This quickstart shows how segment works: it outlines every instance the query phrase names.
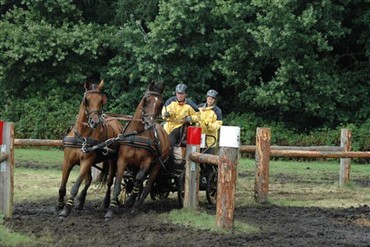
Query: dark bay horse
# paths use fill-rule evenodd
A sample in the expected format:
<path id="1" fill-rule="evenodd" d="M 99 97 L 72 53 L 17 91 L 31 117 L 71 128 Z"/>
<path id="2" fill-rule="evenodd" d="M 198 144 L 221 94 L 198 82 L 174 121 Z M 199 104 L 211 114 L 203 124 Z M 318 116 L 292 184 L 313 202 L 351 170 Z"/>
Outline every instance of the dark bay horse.
<path id="1" fill-rule="evenodd" d="M 58 209 L 63 209 L 59 214 L 59 218 L 67 217 L 74 206 L 74 200 L 78 193 L 79 188 L 82 182 L 85 181 L 85 185 L 78 198 L 79 204 L 78 208 L 82 210 L 85 200 L 87 191 L 92 181 L 91 170 L 92 166 L 103 161 L 103 167 L 101 177 L 103 181 L 107 181 L 107 191 L 103 203 L 106 209 L 109 205 L 111 191 L 110 189 L 112 185 L 115 172 L 115 162 L 117 158 L 112 155 L 104 155 L 108 149 L 101 151 L 85 152 L 82 150 L 97 144 L 116 136 L 122 132 L 122 124 L 116 120 L 107 121 L 102 112 L 102 108 L 106 101 L 106 97 L 101 92 L 105 81 L 102 81 L 98 84 L 85 83 L 85 90 L 83 99 L 80 105 L 76 123 L 63 140 L 64 148 L 64 159 L 62 169 L 62 178 L 59 192 Z M 64 200 L 66 193 L 66 186 L 71 170 L 76 165 L 80 165 L 80 170 L 79 175 L 71 190 L 67 205 Z M 114 150 L 115 146 L 109 146 L 110 150 Z"/>
<path id="2" fill-rule="evenodd" d="M 139 208 L 151 190 L 152 185 L 156 178 L 163 164 L 169 155 L 170 143 L 167 134 L 161 125 L 156 123 L 155 119 L 160 113 L 163 106 L 162 94 L 164 89 L 163 84 L 158 84 L 151 82 L 148 87 L 147 91 L 138 105 L 132 120 L 123 131 L 124 138 L 119 141 L 119 151 L 117 163 L 117 171 L 111 203 L 105 217 L 107 219 L 112 218 L 115 210 L 119 202 L 119 195 L 121 191 L 121 182 L 125 171 L 127 167 L 135 171 L 135 175 L 134 187 L 131 195 L 126 203 L 127 206 L 133 206 L 131 213 L 136 214 Z M 149 173 L 149 176 L 144 188 L 142 189 L 143 180 Z"/>

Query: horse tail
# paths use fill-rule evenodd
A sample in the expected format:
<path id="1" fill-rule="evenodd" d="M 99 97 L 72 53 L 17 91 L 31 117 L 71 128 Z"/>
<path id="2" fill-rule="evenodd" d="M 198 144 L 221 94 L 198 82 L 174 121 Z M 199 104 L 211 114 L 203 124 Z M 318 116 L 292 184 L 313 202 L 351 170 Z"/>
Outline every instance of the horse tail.
<path id="1" fill-rule="evenodd" d="M 94 182 L 97 185 L 102 186 L 106 184 L 107 180 L 109 174 L 110 164 L 109 160 L 104 160 L 103 162 L 103 166 L 102 166 L 100 174 L 97 177 Z"/>

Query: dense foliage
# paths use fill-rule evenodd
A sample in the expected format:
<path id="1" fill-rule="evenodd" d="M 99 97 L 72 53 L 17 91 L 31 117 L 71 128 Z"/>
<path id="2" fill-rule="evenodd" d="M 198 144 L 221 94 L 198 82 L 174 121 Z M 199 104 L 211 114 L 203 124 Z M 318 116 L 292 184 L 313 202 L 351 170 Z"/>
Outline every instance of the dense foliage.
<path id="1" fill-rule="evenodd" d="M 316 131 L 335 130 L 343 126 L 350 126 L 364 130 L 364 149 L 368 144 L 369 134 L 370 98 L 370 4 L 367 0 L 274 1 L 246 0 L 93 0 L 0 0 L 0 89 L 2 93 L 0 119 L 15 122 L 18 136 L 37 138 L 59 138 L 68 124 L 73 122 L 83 90 L 83 82 L 105 79 L 109 103 L 106 110 L 111 112 L 131 114 L 146 87 L 146 82 L 150 79 L 165 82 L 167 98 L 171 95 L 176 84 L 182 82 L 188 84 L 190 97 L 197 102 L 204 101 L 204 94 L 210 87 L 220 92 L 219 105 L 230 123 L 238 120 L 289 129 L 295 133 L 308 135 Z M 253 136 L 256 129 L 249 129 L 243 134 Z"/>

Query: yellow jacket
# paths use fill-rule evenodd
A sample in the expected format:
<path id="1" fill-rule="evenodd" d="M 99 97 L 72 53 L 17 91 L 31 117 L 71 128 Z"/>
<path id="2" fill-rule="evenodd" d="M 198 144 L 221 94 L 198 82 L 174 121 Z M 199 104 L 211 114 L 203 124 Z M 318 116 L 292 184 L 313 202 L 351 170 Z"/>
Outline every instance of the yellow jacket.
<path id="1" fill-rule="evenodd" d="M 192 120 L 192 123 L 195 123 L 199 121 L 199 111 L 198 107 L 194 102 L 189 99 L 185 99 L 185 102 L 181 102 L 181 103 L 177 101 L 176 96 L 173 96 L 167 100 L 162 110 L 162 116 L 166 121 L 167 122 L 163 125 L 165 130 L 168 134 L 174 129 L 180 127 L 184 124 L 186 116 L 190 116 Z M 165 112 L 169 112 L 170 116 L 166 118 L 164 115 Z"/>
<path id="2" fill-rule="evenodd" d="M 206 134 L 206 146 L 207 148 L 212 147 L 212 148 L 216 146 L 217 145 L 218 137 L 218 132 L 223 123 L 223 121 L 222 112 L 220 108 L 216 106 L 209 106 L 208 107 L 206 103 L 202 103 L 204 104 L 199 105 L 200 115 L 200 125 L 202 129 L 202 134 Z"/>

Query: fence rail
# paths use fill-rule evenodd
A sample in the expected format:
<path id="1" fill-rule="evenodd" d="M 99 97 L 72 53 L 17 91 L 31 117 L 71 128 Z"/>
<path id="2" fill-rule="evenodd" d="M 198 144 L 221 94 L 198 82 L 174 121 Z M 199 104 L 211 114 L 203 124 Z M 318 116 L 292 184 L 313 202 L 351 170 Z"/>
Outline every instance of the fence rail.
<path id="1" fill-rule="evenodd" d="M 346 150 L 343 148 L 345 147 L 331 146 L 275 146 L 273 145 L 269 148 L 272 150 L 280 150 L 309 151 L 322 151 L 337 152 Z M 255 153 L 256 149 L 256 146 L 254 145 L 241 145 L 240 148 L 240 152 L 243 153 Z"/>
<path id="2" fill-rule="evenodd" d="M 63 146 L 62 140 L 55 140 L 37 139 L 14 139 L 14 144 L 16 147 L 21 146 Z"/>

